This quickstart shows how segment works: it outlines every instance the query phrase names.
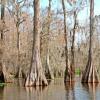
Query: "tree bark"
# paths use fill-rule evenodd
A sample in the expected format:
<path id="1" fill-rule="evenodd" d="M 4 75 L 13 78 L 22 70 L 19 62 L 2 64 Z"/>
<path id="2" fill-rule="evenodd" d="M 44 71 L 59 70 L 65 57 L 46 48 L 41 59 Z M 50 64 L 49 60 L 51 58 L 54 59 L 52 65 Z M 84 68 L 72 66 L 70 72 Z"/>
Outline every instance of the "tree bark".
<path id="1" fill-rule="evenodd" d="M 93 64 L 93 55 L 92 48 L 93 42 L 92 44 L 93 40 L 92 40 L 94 29 L 94 0 L 90 0 L 90 37 L 89 48 L 88 61 L 84 72 L 82 78 L 82 82 L 89 82 L 94 83 L 95 82 L 99 82 L 98 74 L 96 68 Z"/>
<path id="2" fill-rule="evenodd" d="M 1 29 L 0 43 L 0 82 L 5 82 L 5 80 L 3 70 L 3 58 L 2 60 L 3 56 L 3 41 L 4 43 L 3 38 L 4 38 L 3 33 L 4 29 L 3 31 L 4 28 Z M 4 20 L 5 10 L 5 4 L 4 0 L 1 0 L 1 20 L 2 24 L 5 24 Z"/>
<path id="3" fill-rule="evenodd" d="M 48 85 L 48 82 L 47 81 L 42 67 L 40 55 L 40 0 L 34 0 L 34 36 L 33 47 L 32 58 L 30 70 L 26 80 L 25 86 L 37 86 Z"/>
<path id="4" fill-rule="evenodd" d="M 22 70 L 22 68 L 20 66 L 20 33 L 19 29 L 20 23 L 20 14 L 19 16 L 20 8 L 20 3 L 17 2 L 16 13 L 17 13 L 16 16 L 17 22 L 16 20 L 16 25 L 17 39 L 17 67 L 18 69 L 15 77 L 20 78 L 24 77 L 23 76 L 22 73 L 23 75 Z"/>
<path id="5" fill-rule="evenodd" d="M 2 65 L 1 58 L 0 60 L 0 83 L 4 83 L 5 81 L 3 70 L 3 66 Z"/>
<path id="6" fill-rule="evenodd" d="M 71 73 L 70 68 L 68 61 L 68 48 L 67 44 L 68 46 L 67 39 L 67 31 L 66 18 L 66 13 L 64 0 L 62 0 L 62 5 L 64 17 L 64 33 L 65 37 L 64 35 L 66 46 L 65 45 L 65 49 L 66 63 L 66 67 L 64 77 L 64 82 L 69 81 L 71 81 L 71 75 L 70 71 Z"/>
<path id="7" fill-rule="evenodd" d="M 5 7 L 5 1 L 3 0 L 1 0 L 1 20 L 2 24 L 5 24 L 4 19 Z M 1 31 L 1 37 L 2 41 L 4 36 L 3 35 L 3 28 Z"/>
<path id="8" fill-rule="evenodd" d="M 17 79 L 18 78 L 22 78 L 22 68 L 20 66 L 20 37 L 19 26 L 19 22 L 18 11 L 17 13 L 17 20 L 16 24 L 17 34 L 17 66 L 18 70 L 16 74 Z"/>
<path id="9" fill-rule="evenodd" d="M 71 70 L 71 80 L 74 80 L 75 74 L 75 63 L 74 65 L 75 61 L 75 57 L 74 59 L 75 53 L 75 37 L 76 25 L 77 24 L 76 21 L 77 15 L 75 10 L 74 13 L 74 26 L 73 31 L 72 40 L 71 53 L 71 62 L 70 66 Z"/>
<path id="10" fill-rule="evenodd" d="M 48 36 L 47 40 L 48 38 L 47 43 L 47 49 L 46 62 L 46 68 L 48 69 L 48 73 L 45 73 L 49 75 L 47 75 L 48 77 L 46 78 L 53 79 L 54 79 L 54 76 L 52 72 L 51 67 L 49 61 L 50 63 L 49 58 L 49 53 L 50 47 L 49 49 L 50 39 L 50 30 L 51 16 L 51 1 L 53 0 L 49 0 L 48 14 Z"/>

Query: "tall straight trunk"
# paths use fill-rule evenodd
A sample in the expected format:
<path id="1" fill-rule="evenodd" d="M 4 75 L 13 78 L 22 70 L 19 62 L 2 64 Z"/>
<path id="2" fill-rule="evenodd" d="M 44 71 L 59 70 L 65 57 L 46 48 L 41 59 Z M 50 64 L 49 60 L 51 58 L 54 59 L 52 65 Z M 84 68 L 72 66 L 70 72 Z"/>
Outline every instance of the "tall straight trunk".
<path id="1" fill-rule="evenodd" d="M 20 23 L 20 18 L 19 11 L 20 13 L 19 9 L 20 10 L 19 8 L 21 7 L 19 7 L 20 3 L 17 3 L 17 6 L 18 8 L 16 8 L 16 14 L 17 12 L 16 17 L 17 23 L 16 21 L 16 26 L 17 40 L 17 67 L 18 69 L 15 77 L 19 78 L 23 78 L 22 77 L 23 72 L 22 74 L 22 68 L 20 66 L 20 33 L 19 29 Z"/>
<path id="2" fill-rule="evenodd" d="M 3 27 L 1 31 L 0 42 L 0 82 L 5 82 L 3 70 L 3 59 L 2 61 L 3 55 L 3 41 L 4 43 L 3 38 L 4 38 L 3 35 Z M 4 0 L 1 0 L 1 20 L 2 24 L 5 24 L 4 20 L 5 10 L 5 4 Z"/>
<path id="3" fill-rule="evenodd" d="M 71 62 L 70 66 L 71 70 L 71 79 L 74 80 L 75 74 L 75 63 L 74 65 L 75 61 L 75 56 L 74 58 L 75 54 L 75 37 L 76 25 L 76 17 L 77 19 L 76 11 L 74 11 L 74 26 L 73 31 L 72 40 L 71 53 Z"/>
<path id="4" fill-rule="evenodd" d="M 40 55 L 40 27 L 41 29 L 40 24 L 40 0 L 34 0 L 34 39 L 33 44 L 32 59 L 29 73 L 26 80 L 25 86 L 37 86 L 48 85 L 48 82 L 47 81 L 42 67 Z"/>
<path id="5" fill-rule="evenodd" d="M 90 82 L 94 83 L 95 82 L 99 82 L 98 74 L 96 68 L 95 66 L 94 68 L 93 62 L 93 58 L 92 60 L 93 56 L 92 48 L 93 42 L 92 44 L 93 40 L 92 40 L 94 29 L 94 0 L 90 0 L 90 36 L 89 49 L 88 60 L 85 71 L 84 72 L 82 78 L 82 82 Z"/>
<path id="6" fill-rule="evenodd" d="M 48 69 L 48 73 L 47 74 L 49 75 L 47 75 L 49 79 L 54 79 L 54 75 L 53 75 L 49 61 L 49 56 L 50 52 L 49 54 L 50 47 L 49 49 L 50 44 L 49 46 L 50 42 L 50 30 L 51 16 L 51 1 L 53 0 L 49 0 L 48 14 L 48 36 L 47 45 L 47 49 L 46 62 L 46 68 Z"/>
<path id="7" fill-rule="evenodd" d="M 64 35 L 66 36 L 64 36 L 66 44 L 65 49 L 66 63 L 66 67 L 64 77 L 64 82 L 72 80 L 71 79 L 71 75 L 70 70 L 69 66 L 70 67 L 68 63 L 68 46 L 66 45 L 68 45 L 67 41 L 68 35 L 67 36 L 67 31 L 66 18 L 66 13 L 64 0 L 62 0 L 62 5 L 64 17 Z"/>
<path id="8" fill-rule="evenodd" d="M 18 71 L 17 69 L 16 77 L 21 78 L 22 76 L 22 70 L 20 66 L 20 35 L 19 28 L 19 24 L 18 20 L 19 18 L 17 16 L 16 30 L 17 28 L 17 65 Z"/>
<path id="9" fill-rule="evenodd" d="M 5 1 L 3 0 L 1 0 L 1 18 L 2 24 L 5 24 L 4 19 L 5 7 Z M 1 39 L 3 39 L 3 28 L 1 31 Z"/>

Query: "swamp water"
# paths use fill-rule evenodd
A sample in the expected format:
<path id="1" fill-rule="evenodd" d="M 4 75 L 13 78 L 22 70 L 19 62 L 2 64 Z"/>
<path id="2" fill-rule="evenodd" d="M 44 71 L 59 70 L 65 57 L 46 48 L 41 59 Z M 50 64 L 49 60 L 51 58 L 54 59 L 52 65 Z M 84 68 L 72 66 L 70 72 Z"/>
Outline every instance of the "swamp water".
<path id="1" fill-rule="evenodd" d="M 82 85 L 79 78 L 77 81 L 77 82 L 70 84 L 66 83 L 68 84 L 64 85 L 63 80 L 64 79 L 55 79 L 55 80 L 51 82 L 49 86 L 42 88 L 41 87 L 35 88 L 34 87 L 28 88 L 30 87 L 25 88 L 23 85 L 21 80 L 19 81 L 15 81 L 15 83 L 14 84 L 10 83 L 3 87 L 0 87 L 0 100 L 100 100 L 100 84 L 96 84 L 92 85 L 90 84 L 86 84 Z"/>

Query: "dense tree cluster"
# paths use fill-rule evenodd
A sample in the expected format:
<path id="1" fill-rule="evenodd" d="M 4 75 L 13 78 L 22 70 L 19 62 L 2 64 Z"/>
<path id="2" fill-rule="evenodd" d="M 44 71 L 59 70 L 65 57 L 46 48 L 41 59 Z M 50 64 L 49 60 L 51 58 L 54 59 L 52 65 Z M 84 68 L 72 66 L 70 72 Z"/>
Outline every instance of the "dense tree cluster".
<path id="1" fill-rule="evenodd" d="M 83 76 L 82 77 L 82 82 L 99 82 L 99 75 L 98 75 L 100 63 L 99 64 L 100 56 L 100 40 L 99 31 L 100 29 L 99 24 L 100 20 L 100 16 L 94 16 L 94 0 L 92 0 L 88 1 L 89 4 L 90 2 L 90 18 L 86 19 L 87 23 L 82 23 L 82 21 L 78 17 L 78 16 L 82 10 L 83 11 L 87 4 L 87 1 L 88 0 L 61 0 L 57 1 L 59 5 L 60 6 L 55 9 L 52 3 L 54 3 L 53 0 L 48 0 L 48 6 L 44 8 L 42 8 L 41 4 L 42 0 L 1 0 L 0 3 L 1 16 L 0 19 L 0 82 L 2 81 L 3 82 L 7 81 L 8 82 L 12 82 L 12 79 L 16 77 L 17 78 L 25 78 L 26 82 L 25 81 L 25 86 L 42 85 L 48 85 L 48 79 L 54 79 L 54 77 L 64 77 L 64 82 L 70 81 L 74 81 L 77 69 L 78 69 Z"/>

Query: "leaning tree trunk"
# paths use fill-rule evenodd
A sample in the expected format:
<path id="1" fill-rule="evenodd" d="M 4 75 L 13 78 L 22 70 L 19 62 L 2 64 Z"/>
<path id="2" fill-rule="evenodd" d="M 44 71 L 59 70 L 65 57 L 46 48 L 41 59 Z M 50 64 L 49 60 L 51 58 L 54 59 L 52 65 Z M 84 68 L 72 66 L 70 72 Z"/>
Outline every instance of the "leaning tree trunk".
<path id="1" fill-rule="evenodd" d="M 47 75 L 48 77 L 46 78 L 53 79 L 54 79 L 54 75 L 53 75 L 49 61 L 49 53 L 50 47 L 49 49 L 50 44 L 49 46 L 50 42 L 50 29 L 51 15 L 51 1 L 53 0 L 49 0 L 48 14 L 48 36 L 47 40 L 48 38 L 47 43 L 47 49 L 46 62 L 46 67 L 48 71 L 47 72 L 49 73 L 45 73 L 49 75 Z"/>
<path id="2" fill-rule="evenodd" d="M 77 24 L 76 21 L 77 15 L 75 10 L 74 13 L 74 26 L 73 31 L 72 40 L 71 53 L 71 62 L 70 66 L 71 70 L 71 80 L 74 80 L 75 74 L 75 63 L 74 65 L 75 61 L 75 56 L 74 58 L 75 54 L 75 38 L 76 24 Z"/>
<path id="3" fill-rule="evenodd" d="M 66 67 L 64 77 L 64 82 L 69 81 L 71 81 L 71 77 L 70 68 L 68 61 L 68 48 L 67 43 L 68 45 L 67 40 L 67 31 L 66 18 L 66 13 L 64 0 L 62 0 L 62 4 L 64 16 L 64 31 L 65 37 L 64 35 L 66 46 L 65 45 L 65 49 L 66 63 Z"/>
<path id="4" fill-rule="evenodd" d="M 26 80 L 25 86 L 35 86 L 33 85 L 37 86 L 48 85 L 48 82 L 47 81 L 42 67 L 40 55 L 40 0 L 34 0 L 34 36 L 33 47 L 32 58 L 30 70 Z"/>
<path id="5" fill-rule="evenodd" d="M 94 29 L 94 0 L 90 0 L 90 36 L 89 49 L 88 62 L 86 66 L 86 68 L 83 74 L 82 78 L 82 82 L 89 82 L 94 83 L 95 82 L 99 82 L 98 74 L 96 68 L 97 67 L 94 67 L 93 63 L 93 59 L 92 55 L 93 57 L 92 47 L 93 43 L 92 45 L 93 40 L 92 40 Z"/>

